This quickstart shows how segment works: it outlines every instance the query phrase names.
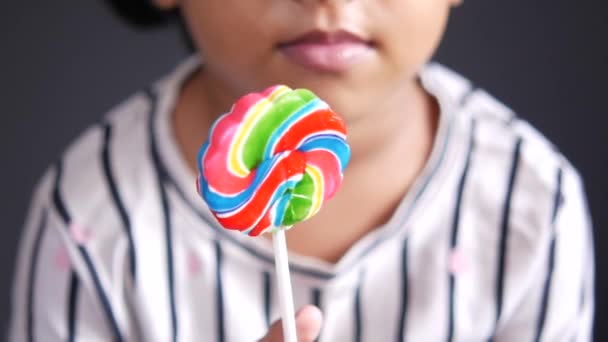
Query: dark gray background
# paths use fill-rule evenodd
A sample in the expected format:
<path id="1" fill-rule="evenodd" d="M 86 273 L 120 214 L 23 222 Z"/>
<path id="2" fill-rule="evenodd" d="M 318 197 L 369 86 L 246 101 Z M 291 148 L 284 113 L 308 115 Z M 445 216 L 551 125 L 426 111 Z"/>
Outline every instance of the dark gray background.
<path id="1" fill-rule="evenodd" d="M 170 70 L 186 53 L 175 27 L 145 32 L 132 29 L 111 14 L 100 0 L 56 0 L 37 2 L 33 8 L 28 2 L 12 1 L 3 4 L 0 25 L 0 93 L 1 117 L 0 154 L 6 157 L 0 169 L 2 235 L 0 245 L 0 325 L 8 320 L 11 281 L 17 242 L 32 188 L 45 168 L 78 133 L 125 97 Z M 538 128 L 564 152 L 584 176 L 595 226 L 597 265 L 597 340 L 608 341 L 607 316 L 606 276 L 608 235 L 604 229 L 608 224 L 608 214 L 605 205 L 608 200 L 608 130 L 605 105 L 608 76 L 608 7 L 604 0 L 502 0 L 465 0 L 464 6 L 453 13 L 446 38 L 435 59 L 461 72 L 508 104 Z"/>

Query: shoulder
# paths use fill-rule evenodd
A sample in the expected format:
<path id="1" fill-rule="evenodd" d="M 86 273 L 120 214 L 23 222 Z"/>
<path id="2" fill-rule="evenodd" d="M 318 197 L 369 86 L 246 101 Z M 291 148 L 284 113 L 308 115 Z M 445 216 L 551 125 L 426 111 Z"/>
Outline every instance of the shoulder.
<path id="1" fill-rule="evenodd" d="M 457 133 L 470 151 L 469 174 L 467 180 L 467 192 L 475 194 L 468 197 L 474 202 L 473 207 L 486 211 L 493 205 L 496 217 L 506 219 L 516 234 L 520 233 L 525 240 L 550 236 L 552 215 L 565 197 L 577 197 L 578 201 L 585 199 L 575 192 L 582 188 L 582 182 L 578 172 L 572 164 L 551 141 L 511 108 L 485 90 L 478 87 L 461 75 L 443 66 L 436 64 L 431 67 L 436 82 L 442 83 L 448 92 L 457 89 L 466 89 L 454 113 L 454 120 L 458 122 Z"/>
<path id="2" fill-rule="evenodd" d="M 109 234 L 119 229 L 123 229 L 128 220 L 127 213 L 144 217 L 157 208 L 152 205 L 159 195 L 159 167 L 152 148 L 164 142 L 156 139 L 158 127 L 163 116 L 160 112 L 168 111 L 170 98 L 175 95 L 179 82 L 196 64 L 196 60 L 190 59 L 142 90 L 130 96 L 107 112 L 98 123 L 93 124 L 76 138 L 57 159 L 44 177 L 50 185 L 45 187 L 39 186 L 36 196 L 49 205 L 50 209 L 63 209 L 64 221 L 72 221 L 89 227 L 93 230 L 107 230 Z"/>
<path id="3" fill-rule="evenodd" d="M 513 153 L 518 153 L 518 167 L 525 168 L 536 174 L 538 182 L 551 188 L 554 181 L 553 176 L 548 179 L 544 173 L 548 170 L 554 170 L 561 168 L 578 175 L 576 170 L 567 158 L 546 136 L 534 127 L 522 116 L 507 105 L 484 89 L 475 86 L 473 82 L 449 68 L 435 63 L 429 68 L 437 82 L 443 83 L 448 92 L 460 92 L 461 94 L 453 95 L 454 98 L 461 97 L 460 101 L 455 112 L 456 120 L 475 124 L 473 135 L 476 151 L 491 151 L 493 155 L 514 157 Z M 520 145 L 517 152 L 517 145 Z"/>
<path id="4" fill-rule="evenodd" d="M 144 91 L 131 96 L 108 112 L 101 121 L 89 127 L 72 142 L 48 169 L 35 189 L 33 201 L 39 207 L 46 207 L 56 220 L 57 224 L 67 228 L 77 225 L 91 231 L 102 231 L 110 244 L 123 228 L 119 206 L 135 204 L 138 190 L 154 180 L 152 166 L 147 153 L 149 136 L 147 123 L 151 106 L 150 98 Z"/>
<path id="5" fill-rule="evenodd" d="M 151 101 L 144 91 L 132 96 L 106 114 L 102 121 L 90 127 L 77 138 L 65 151 L 58 162 L 62 170 L 61 184 L 58 184 L 66 199 L 77 202 L 84 199 L 91 204 L 92 209 L 97 207 L 98 203 L 107 201 L 106 191 L 112 182 L 124 183 L 124 188 L 136 185 L 146 173 L 142 171 L 150 166 L 147 160 L 147 149 L 149 137 L 148 127 L 149 115 L 152 105 Z"/>

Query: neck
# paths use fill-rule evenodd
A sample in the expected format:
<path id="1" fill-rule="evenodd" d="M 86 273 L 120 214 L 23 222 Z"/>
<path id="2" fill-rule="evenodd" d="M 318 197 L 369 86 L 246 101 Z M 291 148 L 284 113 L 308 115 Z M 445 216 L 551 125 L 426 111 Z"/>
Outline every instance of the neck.
<path id="1" fill-rule="evenodd" d="M 383 157 L 393 158 L 403 152 L 407 152 L 400 157 L 407 159 L 408 163 L 417 164 L 425 162 L 436 129 L 438 109 L 434 100 L 415 79 L 404 84 L 376 102 L 383 104 L 373 109 L 373 115 L 360 115 L 357 119 L 347 122 L 348 132 L 348 141 L 352 149 L 351 166 L 359 164 L 369 164 Z M 388 166 L 392 160 L 385 160 Z"/>
<path id="2" fill-rule="evenodd" d="M 196 173 L 196 157 L 199 149 L 207 138 L 208 132 L 214 120 L 216 119 L 228 109 L 233 100 L 228 96 L 229 92 L 223 91 L 217 87 L 212 87 L 206 79 L 204 70 L 201 66 L 184 83 L 178 97 L 172 118 L 172 122 L 177 142 L 181 151 L 192 171 Z"/>
<path id="3" fill-rule="evenodd" d="M 288 231 L 287 235 L 290 251 L 319 258 L 334 263 L 357 241 L 372 230 L 387 222 L 405 194 L 422 170 L 430 154 L 438 120 L 438 106 L 415 79 L 376 102 L 383 104 L 374 109 L 376 115 L 360 115 L 347 122 L 349 143 L 352 151 L 350 163 L 346 170 L 342 187 L 316 216 Z M 228 109 L 235 98 L 225 94 L 231 94 L 217 86 L 213 86 L 201 69 L 188 80 L 183 88 L 174 113 L 174 128 L 178 143 L 192 170 L 196 170 L 195 157 L 199 148 L 205 139 L 210 126 L 217 116 Z"/>
<path id="4" fill-rule="evenodd" d="M 368 116 L 358 122 L 350 122 L 348 140 L 353 151 L 350 163 L 345 172 L 343 184 L 333 199 L 327 202 L 316 216 L 292 229 L 287 234 L 290 250 L 306 255 L 318 257 L 331 263 L 338 261 L 351 246 L 371 231 L 385 224 L 392 216 L 395 210 L 424 167 L 430 154 L 438 122 L 438 104 L 415 82 L 410 91 L 392 97 L 393 102 L 386 102 L 396 110 L 381 112 L 382 116 Z"/>

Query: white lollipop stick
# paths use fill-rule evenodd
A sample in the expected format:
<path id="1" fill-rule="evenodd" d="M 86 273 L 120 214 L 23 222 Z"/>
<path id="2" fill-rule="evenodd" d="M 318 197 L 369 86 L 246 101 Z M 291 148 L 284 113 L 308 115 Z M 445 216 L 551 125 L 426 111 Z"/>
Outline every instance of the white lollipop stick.
<path id="1" fill-rule="evenodd" d="M 273 233 L 273 241 L 278 288 L 279 301 L 283 330 L 284 342 L 297 342 L 294 307 L 292 293 L 286 244 L 285 233 L 282 229 Z"/>

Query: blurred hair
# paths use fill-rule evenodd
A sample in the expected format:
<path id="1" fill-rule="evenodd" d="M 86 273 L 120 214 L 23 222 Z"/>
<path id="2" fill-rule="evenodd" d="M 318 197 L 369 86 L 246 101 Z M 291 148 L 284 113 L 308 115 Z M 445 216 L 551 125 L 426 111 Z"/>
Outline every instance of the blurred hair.
<path id="1" fill-rule="evenodd" d="M 193 52 L 195 48 L 180 12 L 176 9 L 169 11 L 164 11 L 155 6 L 152 2 L 154 0 L 105 0 L 106 5 L 116 14 L 132 26 L 137 28 L 146 29 L 165 26 L 172 24 L 177 24 L 181 33 L 185 44 L 189 51 Z"/>
<path id="2" fill-rule="evenodd" d="M 106 4 L 119 16 L 135 27 L 147 28 L 166 25 L 177 17 L 177 11 L 163 11 L 156 7 L 152 2 L 152 0 L 105 0 Z"/>

